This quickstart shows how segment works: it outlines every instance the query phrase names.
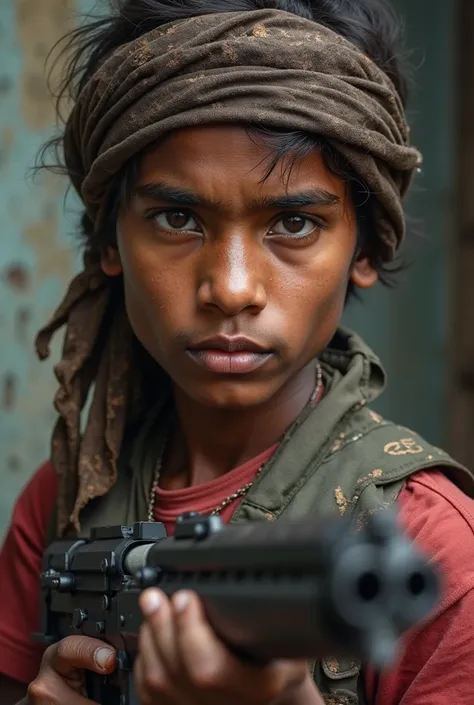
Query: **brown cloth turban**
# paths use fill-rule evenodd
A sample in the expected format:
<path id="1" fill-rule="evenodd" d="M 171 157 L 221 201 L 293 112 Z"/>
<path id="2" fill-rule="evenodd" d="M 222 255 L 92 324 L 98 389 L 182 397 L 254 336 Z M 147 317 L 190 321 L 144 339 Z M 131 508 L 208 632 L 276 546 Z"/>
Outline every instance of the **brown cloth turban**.
<path id="1" fill-rule="evenodd" d="M 404 220 L 401 200 L 408 187 L 414 170 L 422 161 L 419 152 L 409 145 L 409 131 L 400 97 L 388 76 L 355 46 L 332 31 L 316 23 L 282 11 L 270 10 L 222 13 L 183 20 L 165 25 L 118 49 L 107 58 L 85 85 L 67 122 L 64 138 L 65 160 L 71 179 L 99 236 L 108 204 L 108 189 L 116 173 L 130 159 L 174 129 L 212 123 L 242 123 L 288 130 L 302 130 L 324 137 L 334 145 L 374 194 L 376 231 L 389 256 L 394 254 L 404 237 Z M 37 344 L 40 357 L 48 356 L 48 343 L 55 330 L 68 323 L 63 358 L 55 370 L 61 386 L 55 401 L 60 417 L 53 435 L 52 461 L 60 477 L 59 514 L 60 532 L 70 523 L 79 527 L 79 512 L 89 500 L 108 491 L 116 479 L 117 461 L 130 410 L 131 387 L 139 397 L 140 381 L 132 381 L 132 337 L 120 297 L 101 272 L 96 258 L 91 257 L 47 327 L 39 335 Z M 91 384 L 95 383 L 94 398 L 84 434 L 80 430 L 80 412 Z"/>

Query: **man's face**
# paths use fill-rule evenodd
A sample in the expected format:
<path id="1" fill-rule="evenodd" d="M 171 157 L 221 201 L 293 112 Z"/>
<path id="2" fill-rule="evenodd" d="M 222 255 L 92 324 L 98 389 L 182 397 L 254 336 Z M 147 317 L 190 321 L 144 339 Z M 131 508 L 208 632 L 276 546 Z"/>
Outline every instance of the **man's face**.
<path id="1" fill-rule="evenodd" d="M 339 322 L 350 278 L 358 286 L 371 286 L 377 276 L 365 259 L 353 262 L 356 243 L 355 213 L 344 182 L 328 171 L 318 151 L 298 161 L 287 183 L 279 166 L 263 181 L 270 155 L 267 149 L 255 143 L 242 128 L 231 126 L 207 126 L 179 130 L 144 157 L 133 197 L 122 209 L 117 224 L 118 251 L 110 249 L 103 260 L 104 271 L 112 276 L 123 272 L 127 311 L 132 327 L 141 343 L 184 393 L 202 404 L 223 408 L 242 408 L 262 404 L 290 385 L 331 339 Z"/>

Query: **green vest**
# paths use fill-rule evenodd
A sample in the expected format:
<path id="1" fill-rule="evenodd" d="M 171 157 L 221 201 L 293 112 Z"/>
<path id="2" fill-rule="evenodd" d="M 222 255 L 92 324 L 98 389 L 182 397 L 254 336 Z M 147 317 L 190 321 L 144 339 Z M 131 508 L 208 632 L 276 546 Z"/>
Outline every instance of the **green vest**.
<path id="1" fill-rule="evenodd" d="M 384 420 L 366 406 L 382 392 L 385 382 L 385 374 L 377 357 L 355 334 L 341 329 L 320 358 L 325 380 L 325 395 L 316 407 L 304 409 L 234 514 L 232 523 L 254 520 L 274 521 L 280 517 L 297 518 L 311 516 L 349 514 L 357 525 L 362 525 L 369 515 L 394 503 L 409 476 L 422 469 L 442 468 L 464 492 L 474 497 L 474 478 L 443 451 L 429 444 L 411 430 Z M 145 519 L 162 427 L 169 407 L 162 402 L 150 415 L 129 449 L 124 451 L 117 482 L 107 495 L 90 503 L 81 514 L 82 533 L 87 535 L 93 525 L 126 524 Z M 312 665 L 314 679 L 329 705 L 363 705 L 366 701 L 361 690 L 360 663 L 328 656 Z"/>

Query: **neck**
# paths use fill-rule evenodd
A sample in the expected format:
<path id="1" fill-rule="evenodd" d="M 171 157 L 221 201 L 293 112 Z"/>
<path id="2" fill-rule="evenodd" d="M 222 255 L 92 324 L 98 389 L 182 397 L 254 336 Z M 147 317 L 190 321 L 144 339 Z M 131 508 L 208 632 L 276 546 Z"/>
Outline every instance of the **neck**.
<path id="1" fill-rule="evenodd" d="M 228 410 L 203 406 L 176 388 L 174 394 L 178 422 L 164 460 L 161 485 L 163 489 L 177 489 L 210 481 L 247 462 L 278 442 L 297 417 L 309 400 L 314 391 L 316 380 L 315 362 L 305 368 L 270 400 L 262 405 L 248 409 Z"/>

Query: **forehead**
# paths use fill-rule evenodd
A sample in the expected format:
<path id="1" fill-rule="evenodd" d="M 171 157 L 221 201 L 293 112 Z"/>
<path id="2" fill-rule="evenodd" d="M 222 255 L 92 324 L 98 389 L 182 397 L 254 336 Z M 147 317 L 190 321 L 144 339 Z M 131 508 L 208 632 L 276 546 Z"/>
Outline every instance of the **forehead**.
<path id="1" fill-rule="evenodd" d="M 238 189 L 253 199 L 256 188 L 259 193 L 280 193 L 284 190 L 303 189 L 307 187 L 317 187 L 333 193 L 342 200 L 345 194 L 345 185 L 343 180 L 332 173 L 326 165 L 318 148 L 314 148 L 309 154 L 299 157 L 293 162 L 291 153 L 284 157 L 268 176 L 268 169 L 275 155 L 274 149 L 253 134 L 249 134 L 244 127 L 228 125 L 209 125 L 178 130 L 171 134 L 161 143 L 147 152 L 141 163 L 139 175 L 139 184 L 162 180 L 213 196 L 225 194 L 229 197 Z M 290 171 L 286 169 L 291 163 L 292 167 Z"/>

